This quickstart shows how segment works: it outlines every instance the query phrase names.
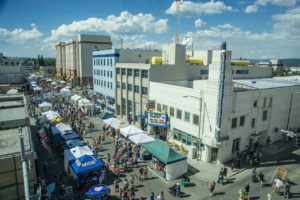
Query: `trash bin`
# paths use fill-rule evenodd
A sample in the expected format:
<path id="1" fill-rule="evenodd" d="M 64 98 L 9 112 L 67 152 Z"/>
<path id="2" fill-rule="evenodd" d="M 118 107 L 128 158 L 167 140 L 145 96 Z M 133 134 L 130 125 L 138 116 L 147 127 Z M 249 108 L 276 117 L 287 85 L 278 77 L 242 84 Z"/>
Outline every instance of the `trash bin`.
<path id="1" fill-rule="evenodd" d="M 182 181 L 182 187 L 185 187 L 186 185 L 186 180 L 183 176 L 181 179 Z"/>

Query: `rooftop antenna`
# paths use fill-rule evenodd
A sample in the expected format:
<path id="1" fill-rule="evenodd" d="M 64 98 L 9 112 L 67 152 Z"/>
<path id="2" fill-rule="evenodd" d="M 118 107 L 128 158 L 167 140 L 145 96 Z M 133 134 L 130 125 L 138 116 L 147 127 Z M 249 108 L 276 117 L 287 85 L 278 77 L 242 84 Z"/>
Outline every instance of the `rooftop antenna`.
<path id="1" fill-rule="evenodd" d="M 176 6 L 176 27 L 175 40 L 175 44 L 179 44 L 179 40 L 180 26 L 180 10 L 181 0 L 175 0 Z"/>

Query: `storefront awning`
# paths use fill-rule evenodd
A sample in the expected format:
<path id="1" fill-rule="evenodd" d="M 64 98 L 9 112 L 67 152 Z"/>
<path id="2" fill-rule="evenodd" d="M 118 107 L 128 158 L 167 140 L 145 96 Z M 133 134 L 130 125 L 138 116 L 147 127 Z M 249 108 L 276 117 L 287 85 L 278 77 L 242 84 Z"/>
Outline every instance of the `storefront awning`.
<path id="1" fill-rule="evenodd" d="M 143 115 L 139 115 L 137 116 L 143 119 L 145 119 L 145 116 Z"/>

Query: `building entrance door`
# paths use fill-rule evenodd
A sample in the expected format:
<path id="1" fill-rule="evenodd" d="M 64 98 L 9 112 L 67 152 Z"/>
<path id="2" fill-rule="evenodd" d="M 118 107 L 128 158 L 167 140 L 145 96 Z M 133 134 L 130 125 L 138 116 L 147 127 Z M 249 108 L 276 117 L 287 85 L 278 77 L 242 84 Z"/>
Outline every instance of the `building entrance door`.
<path id="1" fill-rule="evenodd" d="M 217 161 L 218 149 L 216 148 L 212 148 L 211 151 L 211 155 L 210 162 L 211 162 L 213 163 Z"/>

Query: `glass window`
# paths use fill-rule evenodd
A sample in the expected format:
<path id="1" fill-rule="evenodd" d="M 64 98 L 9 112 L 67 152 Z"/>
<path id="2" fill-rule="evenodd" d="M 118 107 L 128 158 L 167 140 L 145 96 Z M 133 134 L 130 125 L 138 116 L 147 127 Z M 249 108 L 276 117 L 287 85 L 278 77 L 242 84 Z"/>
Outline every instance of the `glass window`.
<path id="1" fill-rule="evenodd" d="M 101 76 L 103 76 L 103 70 L 101 70 Z"/>
<path id="2" fill-rule="evenodd" d="M 180 109 L 176 109 L 176 118 L 178 119 L 182 119 L 182 111 Z"/>
<path id="3" fill-rule="evenodd" d="M 236 70 L 236 74 L 248 74 L 248 70 Z"/>
<path id="4" fill-rule="evenodd" d="M 104 69 L 103 71 L 103 75 L 105 78 L 106 74 L 106 71 Z"/>
<path id="5" fill-rule="evenodd" d="M 126 88 L 126 84 L 122 82 L 122 89 L 125 90 Z"/>
<path id="6" fill-rule="evenodd" d="M 148 88 L 146 87 L 142 87 L 142 95 L 148 95 Z"/>
<path id="7" fill-rule="evenodd" d="M 200 74 L 203 75 L 208 75 L 208 70 L 200 70 Z"/>
<path id="8" fill-rule="evenodd" d="M 195 125 L 199 125 L 199 115 L 194 114 L 193 117 L 193 124 Z"/>
<path id="9" fill-rule="evenodd" d="M 117 68 L 116 71 L 117 74 L 120 74 L 120 68 Z"/>
<path id="10" fill-rule="evenodd" d="M 244 126 L 245 122 L 245 116 L 241 116 L 240 119 L 239 127 L 240 126 Z"/>
<path id="11" fill-rule="evenodd" d="M 157 111 L 161 112 L 161 104 L 159 103 L 157 103 Z"/>
<path id="12" fill-rule="evenodd" d="M 190 113 L 189 112 L 185 112 L 185 120 L 186 122 L 190 122 Z"/>
<path id="13" fill-rule="evenodd" d="M 142 78 L 148 78 L 148 70 L 142 70 Z"/>
<path id="14" fill-rule="evenodd" d="M 266 96 L 263 101 L 263 107 L 266 107 L 267 100 Z"/>
<path id="15" fill-rule="evenodd" d="M 126 69 L 122 68 L 122 75 L 126 75 Z"/>
<path id="16" fill-rule="evenodd" d="M 167 105 L 163 105 L 163 112 L 166 112 L 167 114 L 168 110 L 168 106 Z"/>
<path id="17" fill-rule="evenodd" d="M 125 115 L 126 115 L 126 99 L 122 98 L 122 114 Z"/>
<path id="18" fill-rule="evenodd" d="M 112 66 L 112 57 L 110 60 L 110 66 Z"/>
<path id="19" fill-rule="evenodd" d="M 173 132 L 173 139 L 178 140 L 178 133 L 177 129 L 174 129 Z"/>
<path id="20" fill-rule="evenodd" d="M 113 83 L 111 81 L 110 87 L 111 85 L 111 89 L 113 89 L 112 85 Z"/>
<path id="21" fill-rule="evenodd" d="M 255 128 L 255 118 L 252 118 L 251 124 L 251 128 Z"/>
<path id="22" fill-rule="evenodd" d="M 94 68 L 94 75 L 96 75 L 96 70 Z"/>
<path id="23" fill-rule="evenodd" d="M 111 65 L 109 63 L 109 59 L 107 57 L 107 66 Z"/>
<path id="24" fill-rule="evenodd" d="M 107 70 L 107 77 L 109 77 L 109 70 Z"/>
<path id="25" fill-rule="evenodd" d="M 120 84 L 121 85 L 119 80 L 118 82 L 117 80 L 117 88 L 120 88 Z"/>
<path id="26" fill-rule="evenodd" d="M 237 126 L 237 118 L 233 118 L 232 120 L 232 124 L 231 128 L 236 128 Z"/>
<path id="27" fill-rule="evenodd" d="M 259 101 L 255 100 L 254 99 L 253 106 L 255 109 L 257 106 L 257 102 Z"/>
<path id="28" fill-rule="evenodd" d="M 128 76 L 132 76 L 132 69 L 129 69 L 127 70 Z"/>
<path id="29" fill-rule="evenodd" d="M 138 69 L 134 69 L 134 76 L 136 77 L 140 77 L 140 70 Z"/>
<path id="30" fill-rule="evenodd" d="M 172 107 L 170 107 L 170 116 L 174 117 L 174 108 Z"/>
<path id="31" fill-rule="evenodd" d="M 105 67 L 105 59 L 103 59 L 103 64 Z"/>
<path id="32" fill-rule="evenodd" d="M 135 85 L 134 87 L 135 93 L 139 93 L 139 86 Z"/>
<path id="33" fill-rule="evenodd" d="M 102 59 L 100 59 L 101 67 L 102 65 Z"/>
<path id="34" fill-rule="evenodd" d="M 270 97 L 269 103 L 269 107 L 273 106 L 272 105 L 272 97 Z"/>
<path id="35" fill-rule="evenodd" d="M 127 103 L 128 108 L 128 112 L 132 112 L 132 101 L 130 100 L 128 100 L 128 105 Z"/>
<path id="36" fill-rule="evenodd" d="M 106 81 L 104 81 L 104 87 L 106 87 Z"/>
<path id="37" fill-rule="evenodd" d="M 265 110 L 264 112 L 263 110 L 263 114 L 262 121 L 268 120 L 267 119 L 267 110 Z"/>
<path id="38" fill-rule="evenodd" d="M 132 91 L 132 84 L 128 84 L 127 87 L 128 91 Z"/>
<path id="39" fill-rule="evenodd" d="M 101 80 L 101 86 L 103 86 L 103 80 Z"/>
<path id="40" fill-rule="evenodd" d="M 112 71 L 110 71 L 110 76 L 112 79 Z"/>

